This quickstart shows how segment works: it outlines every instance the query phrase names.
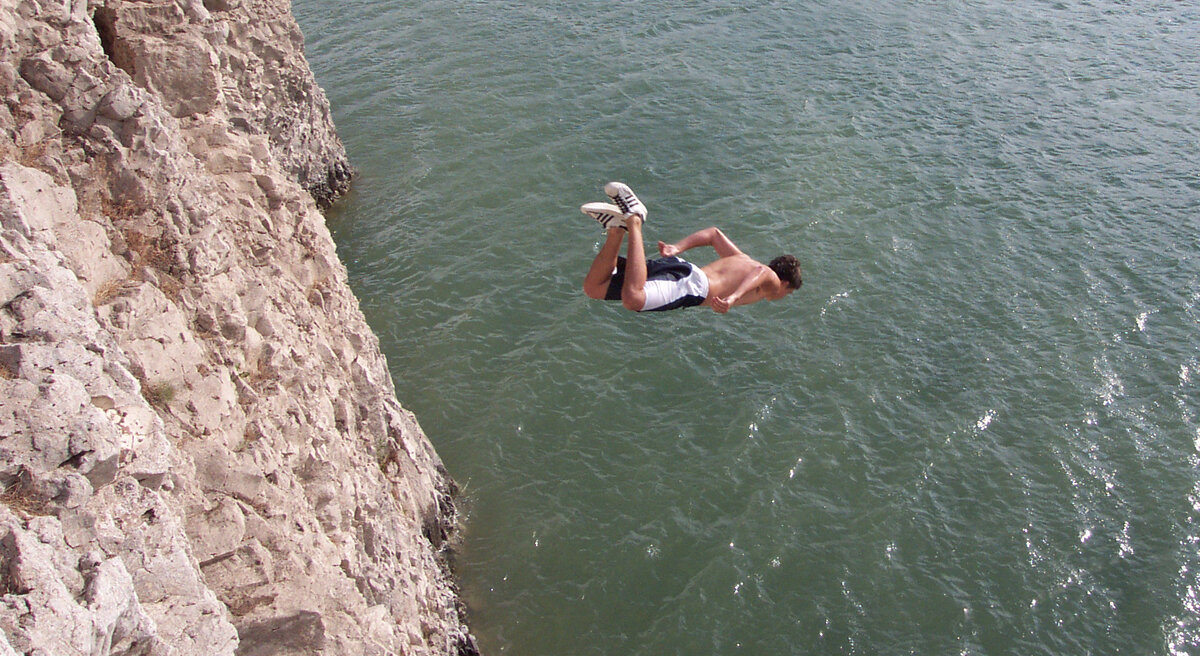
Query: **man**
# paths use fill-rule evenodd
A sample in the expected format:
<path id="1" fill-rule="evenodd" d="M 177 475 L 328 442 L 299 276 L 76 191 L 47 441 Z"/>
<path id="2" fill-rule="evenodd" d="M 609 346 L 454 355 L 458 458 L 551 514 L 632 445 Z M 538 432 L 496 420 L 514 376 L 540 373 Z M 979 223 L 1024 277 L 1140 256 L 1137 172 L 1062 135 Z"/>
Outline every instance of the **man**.
<path id="1" fill-rule="evenodd" d="M 657 242 L 661 259 L 646 260 L 643 246 L 642 227 L 647 215 L 646 207 L 626 184 L 610 181 L 604 189 L 614 204 L 590 203 L 580 208 L 607 228 L 606 240 L 592 264 L 584 281 L 584 291 L 592 299 L 621 300 L 625 308 L 635 311 L 659 311 L 695 306 L 707 306 L 719 313 L 726 313 L 732 307 L 754 303 L 761 300 L 780 300 L 802 285 L 801 271 L 798 261 L 791 255 L 779 256 L 766 265 L 751 259 L 715 226 L 701 230 L 671 244 Z M 702 268 L 677 257 L 682 253 L 699 246 L 711 246 L 720 258 Z M 627 234 L 629 238 L 626 258 L 619 257 L 620 247 Z"/>

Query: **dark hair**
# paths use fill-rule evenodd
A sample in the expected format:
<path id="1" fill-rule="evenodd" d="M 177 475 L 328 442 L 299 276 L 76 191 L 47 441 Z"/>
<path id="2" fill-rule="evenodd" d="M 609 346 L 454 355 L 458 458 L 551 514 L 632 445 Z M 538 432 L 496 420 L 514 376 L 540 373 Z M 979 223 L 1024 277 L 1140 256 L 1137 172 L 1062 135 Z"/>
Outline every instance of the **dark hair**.
<path id="1" fill-rule="evenodd" d="M 791 255 L 782 255 L 773 259 L 768 265 L 771 270 L 776 273 L 780 280 L 794 289 L 798 289 L 802 284 L 801 268 L 797 259 Z"/>

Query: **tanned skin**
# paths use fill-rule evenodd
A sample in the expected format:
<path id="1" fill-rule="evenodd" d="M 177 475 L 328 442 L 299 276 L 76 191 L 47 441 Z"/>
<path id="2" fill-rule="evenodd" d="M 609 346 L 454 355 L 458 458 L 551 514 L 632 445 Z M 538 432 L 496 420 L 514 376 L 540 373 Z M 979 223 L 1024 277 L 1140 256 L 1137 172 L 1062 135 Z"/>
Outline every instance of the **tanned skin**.
<path id="1" fill-rule="evenodd" d="M 796 290 L 785 283 L 767 266 L 747 256 L 717 227 L 708 227 L 673 243 L 658 242 L 659 253 L 664 257 L 675 256 L 697 247 L 711 246 L 719 259 L 701 268 L 708 278 L 709 288 L 708 296 L 701 305 L 711 307 L 715 312 L 723 314 L 733 307 L 750 304 L 763 300 L 780 300 Z M 591 298 L 604 300 L 625 235 L 629 237 L 621 299 L 624 307 L 638 312 L 645 306 L 646 263 L 642 233 L 642 218 L 635 214 L 626 215 L 625 228 L 613 228 L 607 231 L 606 240 L 592 264 L 585 278 L 584 291 Z"/>

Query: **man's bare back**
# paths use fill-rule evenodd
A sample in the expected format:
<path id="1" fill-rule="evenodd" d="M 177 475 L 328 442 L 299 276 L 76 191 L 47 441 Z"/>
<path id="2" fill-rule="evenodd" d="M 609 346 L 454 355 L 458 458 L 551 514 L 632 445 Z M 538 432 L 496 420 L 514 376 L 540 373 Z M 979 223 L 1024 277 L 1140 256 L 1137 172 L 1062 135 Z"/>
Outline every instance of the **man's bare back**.
<path id="1" fill-rule="evenodd" d="M 717 260 L 700 268 L 708 278 L 709 294 L 701 305 L 711 307 L 720 314 L 732 307 L 751 304 L 764 299 L 777 300 L 786 296 L 796 289 L 786 283 L 770 268 L 745 254 L 716 227 L 711 227 L 693 234 L 674 244 L 658 243 L 660 254 L 665 257 L 671 257 L 691 248 L 704 245 L 713 247 L 719 256 Z"/>
<path id="2" fill-rule="evenodd" d="M 709 296 L 702 305 L 711 306 L 720 311 L 714 303 L 718 299 L 726 299 L 725 311 L 730 307 L 750 304 L 764 299 L 778 300 L 794 291 L 781 282 L 778 276 L 763 264 L 743 254 L 721 258 L 701 268 L 709 279 Z M 763 275 L 761 281 L 743 293 L 733 303 L 727 300 L 737 290 L 742 281 L 765 272 L 770 275 Z"/>

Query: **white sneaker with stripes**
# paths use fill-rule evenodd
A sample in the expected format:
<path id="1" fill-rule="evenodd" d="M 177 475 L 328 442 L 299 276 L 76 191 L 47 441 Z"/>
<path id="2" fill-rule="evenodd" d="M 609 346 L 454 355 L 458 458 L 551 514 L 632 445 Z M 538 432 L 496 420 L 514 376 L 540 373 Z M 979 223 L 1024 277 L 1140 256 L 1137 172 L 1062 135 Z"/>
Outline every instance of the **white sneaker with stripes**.
<path id="1" fill-rule="evenodd" d="M 625 213 L 618 207 L 608 203 L 594 202 L 582 205 L 581 210 L 584 214 L 598 221 L 605 230 L 613 228 L 625 228 Z"/>
<path id="2" fill-rule="evenodd" d="M 647 210 L 645 206 L 635 194 L 629 186 L 623 183 L 614 181 L 606 184 L 604 189 L 606 194 L 621 211 L 626 214 L 639 214 L 644 222 L 647 217 Z"/>

